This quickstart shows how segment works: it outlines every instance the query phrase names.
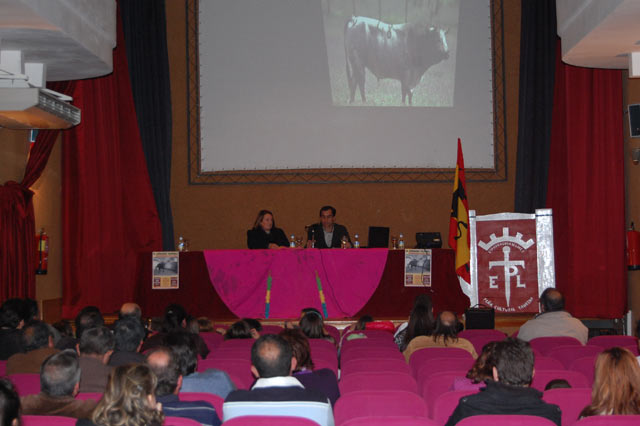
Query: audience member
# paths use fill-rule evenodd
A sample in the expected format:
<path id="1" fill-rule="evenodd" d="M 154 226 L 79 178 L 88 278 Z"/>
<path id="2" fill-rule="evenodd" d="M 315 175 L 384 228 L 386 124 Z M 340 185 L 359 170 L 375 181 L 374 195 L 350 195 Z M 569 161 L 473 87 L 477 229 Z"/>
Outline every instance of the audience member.
<path id="1" fill-rule="evenodd" d="M 429 347 L 449 347 L 467 350 L 476 360 L 477 354 L 471 342 L 466 339 L 457 337 L 459 323 L 455 314 L 449 311 L 443 311 L 438 315 L 434 331 L 432 336 L 418 336 L 412 339 L 403 353 L 408 364 L 412 354 L 417 350 Z"/>
<path id="2" fill-rule="evenodd" d="M 38 374 L 44 360 L 54 353 L 59 352 L 54 347 L 52 338 L 47 324 L 41 321 L 33 321 L 23 329 L 22 342 L 25 353 L 17 353 L 13 355 L 7 360 L 6 371 L 6 375 L 22 373 L 27 373 Z"/>
<path id="3" fill-rule="evenodd" d="M 299 322 L 299 328 L 308 339 L 323 339 L 329 341 L 335 345 L 336 343 L 335 339 L 324 329 L 324 324 L 322 316 L 318 310 L 311 310 L 302 317 Z"/>
<path id="4" fill-rule="evenodd" d="M 411 340 L 418 336 L 426 336 L 431 335 L 435 326 L 435 321 L 433 315 L 432 301 L 429 295 L 423 293 L 415 297 L 414 306 L 410 314 L 409 321 L 400 325 L 394 336 L 396 343 L 401 351 L 404 351 Z"/>
<path id="5" fill-rule="evenodd" d="M 139 322 L 143 321 L 142 320 L 142 312 L 140 307 L 138 304 L 131 302 L 125 302 L 121 307 L 118 314 L 118 319 L 131 318 L 135 319 Z"/>
<path id="6" fill-rule="evenodd" d="M 251 328 L 256 330 L 257 332 L 261 332 L 262 330 L 262 326 L 261 322 L 257 319 L 253 318 L 242 318 L 242 320 L 248 323 Z"/>
<path id="7" fill-rule="evenodd" d="M 175 355 L 171 349 L 166 347 L 156 347 L 147 354 L 147 363 L 151 368 L 157 377 L 158 381 L 155 394 L 158 402 L 161 403 L 165 416 L 180 417 L 190 418 L 206 426 L 217 426 L 221 424 L 220 420 L 213 406 L 205 401 L 180 401 L 178 395 L 183 381 L 183 377 L 180 373 L 180 367 Z"/>
<path id="8" fill-rule="evenodd" d="M 0 307 L 0 360 L 4 361 L 13 355 L 17 353 L 23 352 L 22 335 L 21 330 L 24 325 L 21 313 L 22 303 L 19 299 L 7 299 Z"/>
<path id="9" fill-rule="evenodd" d="M 61 320 L 51 325 L 51 326 L 59 332 L 60 338 L 56 343 L 54 340 L 54 347 L 59 350 L 68 349 L 74 349 L 76 344 L 76 340 L 74 336 L 73 329 L 70 322 L 67 320 Z"/>
<path id="10" fill-rule="evenodd" d="M 330 403 L 326 396 L 317 390 L 307 389 L 296 378 L 291 377 L 291 373 L 296 367 L 296 360 L 293 356 L 291 346 L 280 336 L 268 334 L 259 338 L 253 345 L 251 353 L 251 370 L 258 379 L 250 390 L 237 390 L 229 394 L 225 401 L 223 409 L 224 421 L 240 416 L 255 415 L 291 416 L 308 418 L 323 426 L 333 426 L 334 422 L 332 410 Z"/>
<path id="11" fill-rule="evenodd" d="M 374 318 L 370 315 L 364 315 L 362 316 L 361 316 L 353 327 L 353 330 L 359 330 L 357 331 L 365 330 L 366 328 L 367 323 L 370 323 L 374 321 Z"/>
<path id="12" fill-rule="evenodd" d="M 254 328 L 251 327 L 249 323 L 244 320 L 241 320 L 234 323 L 228 328 L 224 334 L 224 340 L 237 339 L 251 339 L 249 338 L 258 339 L 259 335 L 258 331 Z"/>
<path id="13" fill-rule="evenodd" d="M 580 341 L 583 345 L 587 343 L 588 337 L 588 328 L 579 320 L 571 316 L 571 314 L 564 310 L 565 304 L 563 295 L 556 288 L 547 288 L 540 296 L 541 313 L 521 326 L 518 333 L 518 338 L 527 341 L 540 337 L 565 336 L 575 338 Z"/>
<path id="14" fill-rule="evenodd" d="M 207 317 L 198 317 L 197 320 L 199 327 L 199 331 L 202 332 L 213 332 L 214 330 L 214 326 L 212 320 Z"/>
<path id="15" fill-rule="evenodd" d="M 20 422 L 20 399 L 12 383 L 6 379 L 0 379 L 0 426 L 19 426 Z"/>
<path id="16" fill-rule="evenodd" d="M 591 404 L 584 408 L 580 415 L 582 417 L 605 415 L 640 415 L 640 368 L 633 354 L 625 348 L 615 347 L 606 350 L 599 354 L 596 361 L 594 379 L 591 397 Z"/>
<path id="17" fill-rule="evenodd" d="M 544 389 L 546 391 L 552 389 L 571 388 L 571 386 L 569 382 L 565 379 L 556 379 L 549 381 L 546 385 Z"/>
<path id="18" fill-rule="evenodd" d="M 169 304 L 165 310 L 162 327 L 161 331 L 149 337 L 145 340 L 141 349 L 141 352 L 145 352 L 152 348 L 165 345 L 164 339 L 168 333 L 175 330 L 186 331 L 189 317 L 185 309 L 180 304 Z M 199 335 L 196 335 L 197 347 L 198 354 L 202 359 L 206 358 L 210 351 L 206 344 Z"/>
<path id="19" fill-rule="evenodd" d="M 114 339 L 110 330 L 104 326 L 85 330 L 82 334 L 77 348 L 79 355 L 79 362 L 82 373 L 81 373 L 79 392 L 89 392 L 104 393 L 111 371 L 111 367 L 107 365 L 114 348 Z"/>
<path id="20" fill-rule="evenodd" d="M 162 426 L 164 419 L 161 404 L 156 402 L 155 391 L 157 384 L 156 376 L 147 365 L 133 364 L 114 368 L 103 397 L 96 407 L 90 420 L 82 419 L 77 422 L 77 426 L 89 426 L 93 425 L 104 426 L 120 425 L 125 426 Z"/>
<path id="21" fill-rule="evenodd" d="M 493 380 L 493 368 L 495 365 L 495 357 L 494 352 L 495 348 L 498 343 L 497 341 L 487 343 L 483 347 L 482 352 L 478 357 L 471 369 L 467 373 L 465 378 L 460 378 L 455 380 L 452 387 L 453 390 L 478 390 L 481 388 L 485 387 L 485 380 Z"/>
<path id="22" fill-rule="evenodd" d="M 93 400 L 78 400 L 74 398 L 78 391 L 81 372 L 77 353 L 72 350 L 64 350 L 47 358 L 42 365 L 40 376 L 41 384 L 41 390 L 39 394 L 25 396 L 21 398 L 22 414 L 29 415 L 43 415 L 62 416 L 78 418 L 85 418 L 90 416 L 97 403 Z"/>
<path id="23" fill-rule="evenodd" d="M 292 376 L 300 381 L 305 388 L 318 390 L 327 396 L 333 406 L 340 395 L 337 379 L 335 373 L 330 369 L 326 368 L 314 370 L 314 365 L 312 360 L 310 347 L 307 337 L 298 329 L 285 329 L 278 334 L 291 345 L 293 357 L 296 361 L 296 367 L 293 369 Z"/>
<path id="24" fill-rule="evenodd" d="M 530 387 L 533 378 L 534 356 L 529 343 L 518 339 L 508 338 L 503 341 L 497 343 L 494 349 L 495 365 L 492 369 L 493 381 L 489 380 L 486 383 L 486 388 L 475 394 L 463 397 L 447 422 L 446 426 L 452 426 L 465 418 L 478 415 L 510 414 L 538 416 L 546 418 L 561 426 L 561 412 L 558 406 L 543 401 L 541 392 Z"/>
<path id="25" fill-rule="evenodd" d="M 79 341 L 84 330 L 86 330 L 97 327 L 100 327 L 104 325 L 104 319 L 100 311 L 97 307 L 93 306 L 87 306 L 82 309 L 78 314 L 75 319 L 76 337 L 77 341 Z"/>
<path id="26" fill-rule="evenodd" d="M 131 363 L 143 363 L 145 359 L 143 354 L 139 353 L 145 337 L 145 331 L 138 318 L 125 316 L 114 323 L 114 331 L 115 349 L 109 361 L 109 366 L 114 367 Z"/>

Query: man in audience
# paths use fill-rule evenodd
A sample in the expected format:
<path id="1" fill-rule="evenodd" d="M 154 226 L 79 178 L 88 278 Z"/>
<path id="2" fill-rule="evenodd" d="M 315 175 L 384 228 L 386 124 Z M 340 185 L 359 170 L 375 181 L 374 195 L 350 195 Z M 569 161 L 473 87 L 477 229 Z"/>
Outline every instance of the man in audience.
<path id="1" fill-rule="evenodd" d="M 134 317 L 125 316 L 114 324 L 115 350 L 110 359 L 109 364 L 112 367 L 123 365 L 130 363 L 144 363 L 145 358 L 140 352 L 145 335 L 144 329 L 139 320 Z"/>
<path id="2" fill-rule="evenodd" d="M 104 319 L 100 311 L 97 307 L 93 306 L 87 306 L 82 309 L 78 314 L 75 319 L 76 337 L 77 341 L 79 341 L 83 332 L 86 330 L 97 327 L 100 327 L 104 325 Z"/>
<path id="3" fill-rule="evenodd" d="M 53 340 L 47 324 L 41 321 L 33 321 L 23 329 L 22 342 L 25 353 L 17 353 L 11 356 L 7 361 L 6 374 L 29 373 L 38 374 L 44 359 L 59 351 L 53 347 Z"/>
<path id="4" fill-rule="evenodd" d="M 41 393 L 21 397 L 22 414 L 29 415 L 41 415 L 62 416 L 78 418 L 89 418 L 96 405 L 96 400 L 78 400 L 74 398 L 78 391 L 81 372 L 77 354 L 72 350 L 66 350 L 49 356 L 42 365 L 40 376 L 41 384 Z"/>
<path id="5" fill-rule="evenodd" d="M 232 418 L 245 415 L 260 415 L 289 416 L 309 418 L 322 426 L 334 426 L 334 420 L 331 405 L 327 397 L 319 391 L 304 388 L 302 384 L 290 374 L 296 368 L 296 361 L 293 355 L 291 346 L 280 336 L 267 334 L 259 338 L 252 346 L 251 357 L 252 364 L 251 371 L 258 379 L 250 390 L 238 390 L 231 392 L 225 400 L 223 412 L 225 421 Z"/>
<path id="6" fill-rule="evenodd" d="M 21 303 L 20 299 L 8 299 L 1 304 L 0 309 L 0 360 L 6 361 L 11 356 L 24 350 L 22 344 L 21 329 L 24 325 L 21 313 Z"/>
<path id="7" fill-rule="evenodd" d="M 102 393 L 105 391 L 111 369 L 107 364 L 114 348 L 114 340 L 113 336 L 108 328 L 103 326 L 85 330 L 82 334 L 80 342 L 77 346 L 77 350 L 79 354 L 79 363 L 82 371 L 79 390 L 81 392 L 91 392 Z"/>
<path id="8" fill-rule="evenodd" d="M 142 315 L 140 306 L 138 304 L 131 302 L 127 302 L 122 305 L 118 315 L 120 320 L 126 317 L 138 319 L 136 320 L 141 321 Z"/>
<path id="9" fill-rule="evenodd" d="M 205 401 L 180 401 L 178 396 L 183 380 L 176 357 L 171 349 L 166 347 L 158 347 L 151 350 L 147 356 L 147 363 L 151 368 L 158 378 L 158 382 L 156 390 L 156 398 L 157 402 L 161 403 L 165 416 L 180 417 L 190 418 L 206 426 L 217 426 L 221 424 L 220 420 L 213 406 Z"/>
<path id="10" fill-rule="evenodd" d="M 587 343 L 588 337 L 588 328 L 579 320 L 571 316 L 571 314 L 564 310 L 565 303 L 563 295 L 556 288 L 549 288 L 544 291 L 540 297 L 540 304 L 542 312 L 535 317 L 522 325 L 518 333 L 518 338 L 525 341 L 529 341 L 535 338 L 542 337 L 562 336 L 573 337 L 580 341 L 583 345 Z"/>
<path id="11" fill-rule="evenodd" d="M 549 419 L 559 426 L 561 425 L 561 412 L 558 406 L 544 402 L 542 398 L 542 392 L 530 387 L 533 377 L 534 355 L 528 342 L 512 338 L 508 338 L 503 341 L 497 343 L 494 350 L 495 364 L 493 368 L 493 377 L 494 381 L 488 380 L 486 388 L 475 394 L 461 398 L 459 403 L 447 422 L 446 426 L 452 426 L 465 418 L 478 415 L 527 415 L 543 417 Z"/>

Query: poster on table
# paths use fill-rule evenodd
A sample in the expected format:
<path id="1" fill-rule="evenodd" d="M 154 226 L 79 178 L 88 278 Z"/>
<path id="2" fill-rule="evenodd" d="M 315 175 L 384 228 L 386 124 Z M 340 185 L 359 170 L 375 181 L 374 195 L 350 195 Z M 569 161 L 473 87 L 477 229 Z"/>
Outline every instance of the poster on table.
<path id="1" fill-rule="evenodd" d="M 405 287 L 431 287 L 431 275 L 432 253 L 431 249 L 407 249 L 405 252 L 405 259 L 404 264 L 405 268 L 404 279 L 404 283 Z"/>
<path id="2" fill-rule="evenodd" d="M 168 252 L 152 252 L 152 289 L 179 289 L 179 252 L 175 251 Z"/>

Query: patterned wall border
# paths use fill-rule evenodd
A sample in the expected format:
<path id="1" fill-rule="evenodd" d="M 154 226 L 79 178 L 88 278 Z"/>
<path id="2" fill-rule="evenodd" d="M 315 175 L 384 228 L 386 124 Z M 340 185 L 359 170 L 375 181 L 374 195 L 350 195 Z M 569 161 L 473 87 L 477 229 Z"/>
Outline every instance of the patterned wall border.
<path id="1" fill-rule="evenodd" d="M 187 94 L 188 150 L 189 185 L 265 184 L 315 184 L 338 183 L 430 183 L 453 182 L 455 169 L 432 169 L 385 168 L 363 169 L 348 168 L 330 169 L 293 169 L 281 170 L 205 172 L 201 170 L 200 153 L 199 71 L 198 52 L 198 0 L 187 0 L 186 7 Z M 493 67 L 494 147 L 494 167 L 490 169 L 465 169 L 467 181 L 488 182 L 507 181 L 507 164 L 505 70 L 504 55 L 503 0 L 491 0 Z"/>

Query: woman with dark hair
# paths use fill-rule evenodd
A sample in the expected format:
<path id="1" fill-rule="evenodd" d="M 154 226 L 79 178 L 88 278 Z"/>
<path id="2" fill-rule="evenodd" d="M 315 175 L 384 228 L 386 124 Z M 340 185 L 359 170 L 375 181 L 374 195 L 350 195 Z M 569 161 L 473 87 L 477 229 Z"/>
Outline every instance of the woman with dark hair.
<path id="1" fill-rule="evenodd" d="M 602 415 L 640 415 L 640 368 L 635 356 L 628 349 L 616 347 L 606 350 L 599 354 L 596 360 L 594 379 L 591 397 L 591 404 L 584 408 L 580 414 L 580 418 L 584 417 Z"/>
<path id="2" fill-rule="evenodd" d="M 329 341 L 335 345 L 336 343 L 335 339 L 324 329 L 324 325 L 322 317 L 318 312 L 314 311 L 310 311 L 301 318 L 299 322 L 299 327 L 302 332 L 307 338 L 312 339 L 324 339 Z"/>
<path id="3" fill-rule="evenodd" d="M 145 426 L 149 425 L 156 426 L 162 425 L 164 420 L 161 404 L 156 402 L 155 394 L 157 383 L 157 378 L 150 368 L 143 364 L 130 364 L 117 367 L 112 371 L 105 393 L 93 412 L 92 419 L 93 424 L 99 426 Z M 84 419 L 79 421 L 77 425 L 84 426 L 91 425 L 90 421 Z"/>
<path id="4" fill-rule="evenodd" d="M 460 378 L 455 380 L 452 386 L 452 390 L 478 390 L 485 386 L 485 380 L 493 380 L 493 368 L 495 365 L 494 350 L 498 342 L 499 341 L 494 341 L 488 343 L 483 346 L 482 352 L 475 362 L 471 369 L 467 373 L 465 378 Z"/>
<path id="5" fill-rule="evenodd" d="M 232 324 L 224 334 L 224 340 L 235 339 L 258 339 L 260 336 L 256 329 L 251 327 L 251 326 L 248 322 L 244 320 L 240 320 Z"/>
<path id="6" fill-rule="evenodd" d="M 296 365 L 292 375 L 301 382 L 305 388 L 315 389 L 325 394 L 328 398 L 333 406 L 340 395 L 337 379 L 335 374 L 331 369 L 325 368 L 314 371 L 314 366 L 311 356 L 310 346 L 307 337 L 298 329 L 285 329 L 278 334 L 292 346 L 293 356 L 296 360 Z"/>
<path id="7" fill-rule="evenodd" d="M 409 321 L 404 323 L 399 326 L 394 336 L 395 342 L 398 346 L 400 351 L 404 351 L 409 342 L 415 337 L 421 335 L 430 335 L 434 327 L 435 323 L 433 315 L 433 306 L 430 296 L 424 293 L 420 293 L 414 300 L 414 306 L 410 314 Z"/>
<path id="8" fill-rule="evenodd" d="M 274 217 L 272 212 L 268 210 L 261 210 L 255 220 L 253 228 L 247 231 L 247 244 L 249 249 L 264 249 L 285 247 L 289 247 L 289 242 L 284 231 L 281 229 L 276 227 Z"/>
<path id="9" fill-rule="evenodd" d="M 475 360 L 478 356 L 471 342 L 466 339 L 457 337 L 459 323 L 455 314 L 449 311 L 444 311 L 439 313 L 436 322 L 435 328 L 431 336 L 422 335 L 412 338 L 403 353 L 408 364 L 412 354 L 419 349 L 430 347 L 448 347 L 464 349 L 472 355 Z"/>
<path id="10" fill-rule="evenodd" d="M 0 426 L 18 426 L 20 422 L 19 418 L 20 408 L 20 399 L 12 383 L 6 379 L 0 379 Z"/>

